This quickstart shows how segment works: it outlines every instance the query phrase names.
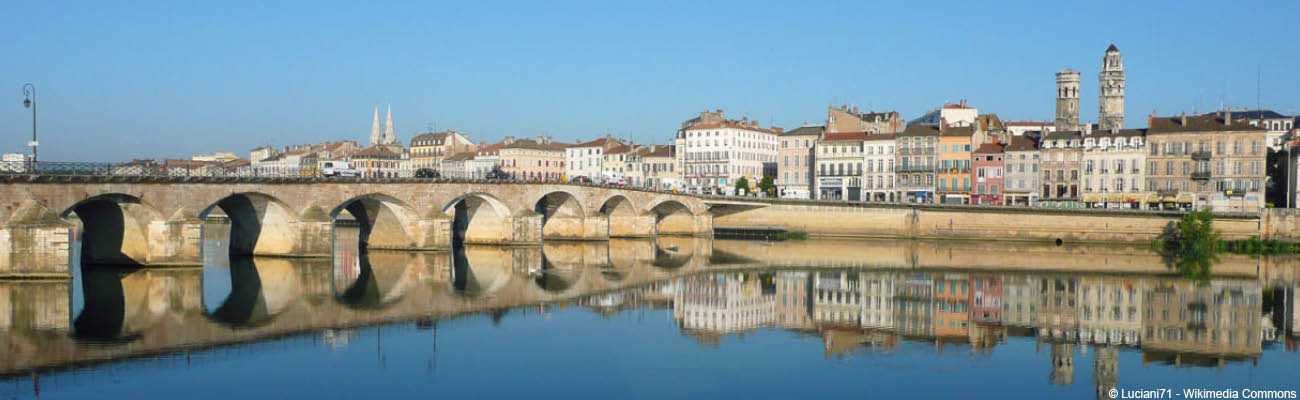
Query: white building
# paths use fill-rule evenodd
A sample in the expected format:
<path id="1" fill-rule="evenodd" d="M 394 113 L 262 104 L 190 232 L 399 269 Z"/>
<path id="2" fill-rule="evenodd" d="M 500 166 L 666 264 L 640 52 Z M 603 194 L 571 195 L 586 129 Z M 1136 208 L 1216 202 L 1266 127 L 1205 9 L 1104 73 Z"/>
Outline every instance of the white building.
<path id="1" fill-rule="evenodd" d="M 579 177 L 584 177 L 594 180 L 598 180 L 602 177 L 604 157 L 605 152 L 614 147 L 623 146 L 622 142 L 607 135 L 606 137 L 574 145 L 565 149 L 565 175 L 570 180 Z"/>
<path id="2" fill-rule="evenodd" d="M 1056 130 L 1055 126 L 1053 122 L 1023 121 L 1004 121 L 1003 125 L 1006 131 L 1012 136 L 1023 136 L 1028 132 L 1040 132 L 1044 133 L 1053 132 Z"/>
<path id="3" fill-rule="evenodd" d="M 864 194 L 863 200 L 874 202 L 891 202 L 896 201 L 894 190 L 895 175 L 894 171 L 896 134 L 874 134 L 867 136 L 864 142 Z"/>
<path id="4" fill-rule="evenodd" d="M 684 122 L 677 134 L 678 152 L 682 157 L 685 165 L 683 170 L 684 182 L 689 190 L 699 193 L 733 193 L 738 178 L 745 177 L 754 186 L 763 176 L 765 163 L 776 164 L 778 136 L 783 131 L 779 128 L 761 128 L 757 122 L 745 117 L 739 120 L 725 119 L 722 109 L 711 112 L 707 111 L 701 112 L 700 116 Z"/>

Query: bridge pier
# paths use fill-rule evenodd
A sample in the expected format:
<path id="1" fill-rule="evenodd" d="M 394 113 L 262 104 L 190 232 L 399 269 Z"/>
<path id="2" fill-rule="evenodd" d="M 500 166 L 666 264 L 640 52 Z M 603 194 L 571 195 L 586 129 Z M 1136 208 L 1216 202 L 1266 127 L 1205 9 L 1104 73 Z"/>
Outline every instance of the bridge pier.
<path id="1" fill-rule="evenodd" d="M 166 221 L 149 221 L 147 234 L 149 251 L 144 260 L 137 260 L 144 264 L 187 264 L 200 265 L 202 261 L 201 257 L 203 221 L 194 214 L 181 208 Z"/>
<path id="2" fill-rule="evenodd" d="M 622 217 L 609 217 L 607 227 L 608 237 L 634 238 L 645 237 L 653 237 L 656 233 L 656 216 L 652 214 L 641 215 Z"/>
<path id="3" fill-rule="evenodd" d="M 660 216 L 656 228 L 657 234 L 668 235 L 695 236 L 712 236 L 712 215 L 707 213 L 703 215 L 692 215 L 684 213 L 674 213 L 669 215 Z"/>
<path id="4" fill-rule="evenodd" d="M 0 277 L 37 277 L 70 278 L 69 257 L 72 224 L 62 220 L 54 213 L 34 201 L 27 200 L 6 220 L 0 223 Z"/>

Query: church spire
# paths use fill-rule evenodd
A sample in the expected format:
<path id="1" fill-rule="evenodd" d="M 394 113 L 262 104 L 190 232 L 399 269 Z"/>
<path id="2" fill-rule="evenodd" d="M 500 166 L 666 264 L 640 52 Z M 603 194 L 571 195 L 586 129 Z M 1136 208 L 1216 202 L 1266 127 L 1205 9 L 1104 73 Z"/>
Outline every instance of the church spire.
<path id="1" fill-rule="evenodd" d="M 387 108 L 387 115 L 386 119 L 384 135 L 383 140 L 383 144 L 397 144 L 397 139 L 395 135 L 395 129 L 393 123 L 391 108 L 391 103 Z"/>
<path id="2" fill-rule="evenodd" d="M 371 134 L 370 137 L 370 144 L 373 145 L 380 143 L 382 141 L 378 110 L 377 105 L 374 110 L 374 114 Z"/>

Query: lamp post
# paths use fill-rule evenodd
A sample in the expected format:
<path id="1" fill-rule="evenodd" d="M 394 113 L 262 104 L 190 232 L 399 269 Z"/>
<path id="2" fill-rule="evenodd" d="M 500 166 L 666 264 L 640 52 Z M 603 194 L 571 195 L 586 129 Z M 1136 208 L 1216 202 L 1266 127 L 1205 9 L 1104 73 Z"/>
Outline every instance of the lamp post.
<path id="1" fill-rule="evenodd" d="M 37 116 L 36 91 L 34 85 L 30 83 L 25 83 L 22 88 L 25 99 L 23 102 L 23 107 L 32 109 L 32 139 L 28 144 L 32 149 L 31 169 L 28 172 L 35 173 L 37 162 L 37 149 L 38 145 L 37 136 Z"/>

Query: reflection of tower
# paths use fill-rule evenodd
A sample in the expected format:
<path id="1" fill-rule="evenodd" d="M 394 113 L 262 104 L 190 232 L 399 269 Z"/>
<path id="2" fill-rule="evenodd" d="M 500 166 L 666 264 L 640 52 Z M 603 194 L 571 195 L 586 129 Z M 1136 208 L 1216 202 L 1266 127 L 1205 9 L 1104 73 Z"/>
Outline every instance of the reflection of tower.
<path id="1" fill-rule="evenodd" d="M 1098 346 L 1095 350 L 1093 358 L 1093 380 L 1096 392 L 1097 399 L 1110 399 L 1109 391 L 1116 388 L 1118 377 L 1118 371 L 1117 348 L 1113 346 Z"/>
<path id="2" fill-rule="evenodd" d="M 1079 129 L 1079 102 L 1078 91 L 1080 79 L 1080 73 L 1072 69 L 1066 69 L 1056 73 L 1056 85 L 1057 93 L 1055 127 L 1057 131 L 1073 131 Z"/>
<path id="3" fill-rule="evenodd" d="M 1102 68 L 1099 74 L 1099 115 L 1098 123 L 1101 130 L 1119 129 L 1123 128 L 1124 111 L 1125 73 L 1121 54 L 1115 45 L 1111 44 L 1104 55 Z"/>
<path id="4" fill-rule="evenodd" d="M 1053 384 L 1062 385 L 1068 385 L 1073 383 L 1073 367 L 1074 345 L 1069 343 L 1051 343 L 1051 369 L 1049 377 Z"/>

